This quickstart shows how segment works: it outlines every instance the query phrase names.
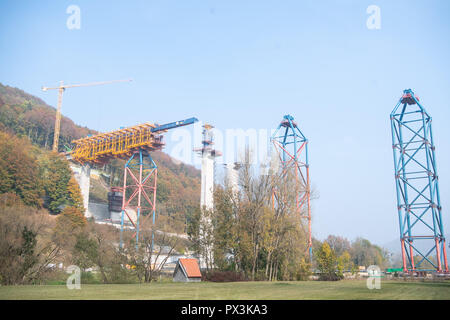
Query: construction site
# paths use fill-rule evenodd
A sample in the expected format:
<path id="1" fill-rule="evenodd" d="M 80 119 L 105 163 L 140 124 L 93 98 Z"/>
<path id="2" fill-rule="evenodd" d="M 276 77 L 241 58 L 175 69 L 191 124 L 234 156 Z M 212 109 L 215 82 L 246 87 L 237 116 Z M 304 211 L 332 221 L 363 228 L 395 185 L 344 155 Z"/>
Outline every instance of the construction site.
<path id="1" fill-rule="evenodd" d="M 164 133 L 176 128 L 192 125 L 197 122 L 197 118 L 193 117 L 165 124 L 146 123 L 86 137 L 72 141 L 74 148 L 63 153 L 72 163 L 71 167 L 79 184 L 83 198 L 86 218 L 94 218 L 96 223 L 112 225 L 120 229 L 120 248 L 123 244 L 122 234 L 127 231 L 132 231 L 137 246 L 140 239 L 140 225 L 149 218 L 155 224 L 157 214 L 158 166 L 152 158 L 152 152 L 164 150 Z M 428 272 L 432 272 L 444 275 L 449 273 L 446 244 L 441 209 L 437 169 L 430 116 L 411 89 L 405 89 L 390 115 L 395 175 L 395 180 L 402 261 L 402 267 L 396 270 L 407 276 L 422 276 Z M 309 259 L 313 261 L 311 215 L 311 187 L 308 156 L 308 140 L 301 130 L 299 125 L 291 115 L 285 115 L 269 140 L 273 146 L 272 157 L 276 159 L 281 167 L 281 179 L 294 179 L 296 210 L 306 222 L 307 230 L 307 248 Z M 205 124 L 203 128 L 202 146 L 193 150 L 201 159 L 201 183 L 200 206 L 202 211 L 214 210 L 215 159 L 223 154 L 214 148 L 213 125 Z M 92 168 L 99 168 L 113 159 L 122 159 L 126 161 L 123 178 L 123 187 L 112 187 L 108 194 L 108 205 L 89 202 L 90 181 Z M 196 257 L 202 270 L 206 268 L 205 260 L 213 261 L 212 247 L 204 247 L 205 256 L 200 256 L 191 251 L 184 255 L 167 253 L 154 259 L 168 259 L 163 269 L 173 272 L 179 258 Z M 112 83 L 104 82 L 82 85 L 64 86 L 62 82 L 59 88 L 50 88 L 42 87 L 44 91 L 55 89 L 59 90 L 53 149 L 58 151 L 58 139 L 60 127 L 62 94 L 65 88 Z M 242 164 L 236 163 L 226 164 L 226 181 L 234 192 L 240 192 L 238 169 Z M 274 187 L 272 193 L 272 205 L 273 209 L 279 205 L 278 200 L 282 198 L 285 191 Z M 432 269 L 420 267 L 424 262 L 428 262 Z M 414 256 L 420 256 L 419 260 L 415 262 Z M 186 239 L 188 235 L 176 235 Z M 201 237 L 207 237 L 206 233 Z"/>
<path id="2" fill-rule="evenodd" d="M 262 316 L 262 300 L 357 300 L 450 300 L 449 236 L 450 164 L 450 112 L 443 94 L 450 85 L 448 44 L 450 3 L 442 0 L 412 3 L 406 0 L 365 3 L 357 1 L 248 1 L 144 2 L 140 1 L 53 3 L 45 0 L 38 3 L 0 2 L 0 71 L 0 300 L 9 299 L 256 300 L 243 313 Z M 229 316 L 225 305 L 216 305 L 215 312 L 200 303 L 166 308 L 167 316 Z"/>

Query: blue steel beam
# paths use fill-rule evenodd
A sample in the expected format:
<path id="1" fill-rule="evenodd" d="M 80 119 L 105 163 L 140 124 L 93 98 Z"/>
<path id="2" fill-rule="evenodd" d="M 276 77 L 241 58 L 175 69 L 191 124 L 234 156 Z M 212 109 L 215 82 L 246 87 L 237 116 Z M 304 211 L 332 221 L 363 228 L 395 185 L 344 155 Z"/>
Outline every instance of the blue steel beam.
<path id="1" fill-rule="evenodd" d="M 435 148 L 432 135 L 432 119 L 411 89 L 406 89 L 390 115 L 397 201 L 401 249 L 404 272 L 412 272 L 425 269 L 421 267 L 425 260 L 436 272 L 449 272 L 448 266 L 439 192 L 438 176 L 436 167 Z M 414 256 L 420 260 L 415 264 Z"/>
<path id="2" fill-rule="evenodd" d="M 198 119 L 194 117 L 188 119 L 174 122 L 162 125 L 158 125 L 157 127 L 151 129 L 151 132 L 157 132 L 171 129 L 175 128 L 192 124 L 198 121 Z"/>

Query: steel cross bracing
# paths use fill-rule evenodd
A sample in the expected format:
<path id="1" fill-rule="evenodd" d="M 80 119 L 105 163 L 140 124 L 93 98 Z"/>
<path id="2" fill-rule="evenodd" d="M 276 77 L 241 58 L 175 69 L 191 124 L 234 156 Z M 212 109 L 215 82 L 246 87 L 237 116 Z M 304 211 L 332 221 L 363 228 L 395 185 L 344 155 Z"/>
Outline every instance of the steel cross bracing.
<path id="1" fill-rule="evenodd" d="M 446 248 L 442 218 L 436 162 L 432 131 L 432 119 L 421 104 L 411 89 L 406 89 L 390 116 L 394 162 L 401 249 L 404 272 L 413 272 L 417 270 L 431 270 L 439 272 L 448 272 Z"/>
<path id="2" fill-rule="evenodd" d="M 298 127 L 293 117 L 289 115 L 285 115 L 283 119 L 272 136 L 271 140 L 275 148 L 281 164 L 281 176 L 286 178 L 287 172 L 292 167 L 295 175 L 296 191 L 296 208 L 301 217 L 307 220 L 308 226 L 308 235 L 307 233 L 308 243 L 307 245 L 310 258 L 312 260 L 312 246 L 311 223 L 310 188 L 310 182 L 308 156 L 308 141 Z M 273 190 L 272 201 L 274 207 L 278 199 L 278 193 L 282 190 Z"/>
<path id="3" fill-rule="evenodd" d="M 154 226 L 156 216 L 156 203 L 157 181 L 157 166 L 147 151 L 141 149 L 133 154 L 129 159 L 125 165 L 124 176 L 122 211 L 121 220 L 120 245 L 121 249 L 123 245 L 123 239 L 124 225 L 126 221 L 130 223 L 135 231 L 133 235 L 135 239 L 136 247 L 139 241 L 140 221 L 142 215 L 146 219 L 151 213 Z M 131 210 L 134 210 L 136 217 L 131 216 Z M 152 247 L 153 245 L 153 234 L 152 232 Z"/>

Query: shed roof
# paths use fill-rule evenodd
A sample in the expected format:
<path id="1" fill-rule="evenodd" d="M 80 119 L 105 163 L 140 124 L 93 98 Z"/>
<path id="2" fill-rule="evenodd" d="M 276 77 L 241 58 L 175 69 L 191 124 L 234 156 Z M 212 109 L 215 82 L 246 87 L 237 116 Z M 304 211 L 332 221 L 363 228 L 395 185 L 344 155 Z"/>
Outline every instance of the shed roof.
<path id="1" fill-rule="evenodd" d="M 197 277 L 201 277 L 201 274 L 200 269 L 198 263 L 196 259 L 188 258 L 180 258 L 179 261 L 180 264 L 184 270 L 187 276 L 187 277 L 191 277 L 195 278 Z"/>

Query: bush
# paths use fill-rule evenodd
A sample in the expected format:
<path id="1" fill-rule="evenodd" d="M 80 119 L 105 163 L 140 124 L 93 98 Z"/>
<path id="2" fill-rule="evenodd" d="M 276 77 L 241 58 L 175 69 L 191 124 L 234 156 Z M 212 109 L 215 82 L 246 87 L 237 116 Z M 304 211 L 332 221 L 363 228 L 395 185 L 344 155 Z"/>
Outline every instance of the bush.
<path id="1" fill-rule="evenodd" d="M 56 268 L 52 268 L 52 271 L 48 276 L 43 283 L 46 285 L 65 285 L 68 277 L 70 275 L 63 270 L 61 270 Z"/>
<path id="2" fill-rule="evenodd" d="M 307 259 L 303 258 L 302 257 L 300 264 L 299 264 L 295 279 L 298 281 L 304 281 L 309 280 L 309 278 L 312 274 L 311 269 L 311 265 Z"/>
<path id="3" fill-rule="evenodd" d="M 245 277 L 243 273 L 240 273 L 232 271 L 220 271 L 216 270 L 214 271 L 210 271 L 202 274 L 202 281 L 221 282 L 232 282 L 245 281 L 249 281 Z"/>
<path id="4" fill-rule="evenodd" d="M 137 283 L 136 278 L 131 270 L 128 270 L 120 265 L 116 263 L 111 266 L 108 271 L 108 276 L 110 283 L 118 284 L 122 284 Z"/>
<path id="5" fill-rule="evenodd" d="M 331 274 L 322 274 L 319 276 L 319 280 L 324 281 L 338 281 L 343 279 L 343 276 L 339 275 L 335 273 L 333 275 L 333 273 Z"/>
<path id="6" fill-rule="evenodd" d="M 81 284 L 100 284 L 102 283 L 100 279 L 92 272 L 86 271 L 82 271 L 81 274 Z"/>

